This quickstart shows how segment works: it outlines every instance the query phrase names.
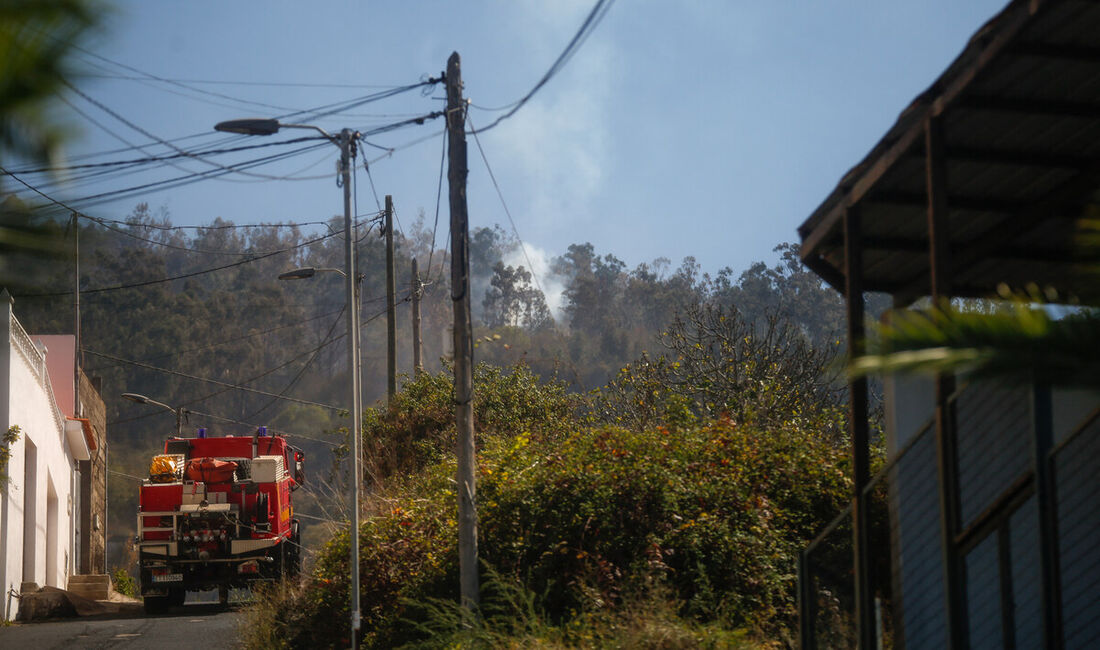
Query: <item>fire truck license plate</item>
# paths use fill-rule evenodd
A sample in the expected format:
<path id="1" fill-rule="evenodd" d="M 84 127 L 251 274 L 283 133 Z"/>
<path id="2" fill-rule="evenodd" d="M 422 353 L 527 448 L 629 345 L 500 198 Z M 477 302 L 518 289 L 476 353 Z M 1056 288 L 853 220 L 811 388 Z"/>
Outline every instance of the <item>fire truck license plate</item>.
<path id="1" fill-rule="evenodd" d="M 152 578 L 154 583 L 169 582 L 183 582 L 183 577 L 181 573 L 172 573 L 174 574 L 153 575 Z"/>

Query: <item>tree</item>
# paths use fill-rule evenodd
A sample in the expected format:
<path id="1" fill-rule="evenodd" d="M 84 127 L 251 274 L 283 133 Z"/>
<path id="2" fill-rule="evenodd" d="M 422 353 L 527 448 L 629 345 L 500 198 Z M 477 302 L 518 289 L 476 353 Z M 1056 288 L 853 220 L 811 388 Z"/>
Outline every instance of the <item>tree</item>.
<path id="1" fill-rule="evenodd" d="M 564 277 L 566 281 L 564 295 L 566 302 L 564 310 L 569 317 L 572 329 L 586 333 L 606 333 L 623 325 L 623 313 L 620 307 L 626 279 L 625 262 L 608 253 L 602 257 L 595 255 L 594 248 L 589 242 L 582 245 L 571 244 L 566 255 L 556 259 L 553 266 L 556 274 Z"/>
<path id="2" fill-rule="evenodd" d="M 52 115 L 49 105 L 71 76 L 68 55 L 83 33 L 93 24 L 98 9 L 88 0 L 9 0 L 0 4 L 0 156 L 21 157 L 36 161 L 49 161 L 55 157 L 66 134 L 64 128 Z M 28 207 L 7 197 L 0 208 L 0 282 L 11 288 L 26 287 L 28 278 L 21 270 L 26 264 L 18 258 L 35 258 L 57 255 L 60 248 L 57 232 L 33 217 Z"/>
<path id="3" fill-rule="evenodd" d="M 678 315 L 660 339 L 667 353 L 654 359 L 646 355 L 625 367 L 594 402 L 598 419 L 644 428 L 658 421 L 684 422 L 727 415 L 735 420 L 769 426 L 810 418 L 832 423 L 832 429 L 819 431 L 828 439 L 841 435 L 843 386 L 833 369 L 837 348 L 814 348 L 796 327 L 774 313 L 766 317 L 761 325 L 749 321 L 735 309 L 707 303 Z"/>
<path id="4" fill-rule="evenodd" d="M 532 274 L 522 266 L 516 267 L 506 266 L 499 260 L 494 266 L 490 286 L 483 301 L 485 323 L 490 327 L 518 326 L 533 330 L 539 330 L 553 325 L 553 319 L 542 292 L 532 284 Z"/>
<path id="5" fill-rule="evenodd" d="M 69 54 L 80 38 L 94 22 L 100 9 L 88 0 L 9 0 L 0 5 L 0 144 L 5 154 L 26 157 L 37 160 L 48 160 L 55 157 L 66 132 L 46 108 L 66 84 L 66 79 L 72 75 Z"/>
<path id="6" fill-rule="evenodd" d="M 837 293 L 822 283 L 821 279 L 802 264 L 798 246 L 793 243 L 784 243 L 773 249 L 780 254 L 780 262 L 770 267 L 763 262 L 755 262 L 733 282 L 733 271 L 728 267 L 720 271 L 712 286 L 713 298 L 721 304 L 734 307 L 746 318 L 754 322 L 762 321 L 768 314 L 779 315 L 818 345 L 827 345 L 835 341 L 842 333 L 845 316 L 844 302 Z M 871 294 L 867 296 L 867 310 L 871 319 L 876 318 L 889 306 L 886 296 Z"/>

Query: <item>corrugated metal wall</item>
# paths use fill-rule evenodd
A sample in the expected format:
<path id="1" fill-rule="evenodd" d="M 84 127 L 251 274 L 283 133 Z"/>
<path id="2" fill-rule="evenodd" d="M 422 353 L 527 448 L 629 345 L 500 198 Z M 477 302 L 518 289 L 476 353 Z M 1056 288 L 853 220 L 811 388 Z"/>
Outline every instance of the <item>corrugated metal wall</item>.
<path id="1" fill-rule="evenodd" d="M 1021 649 L 1042 647 L 1041 577 L 1038 529 L 1039 515 L 1037 500 L 1033 495 L 1011 517 L 1009 523 L 1010 531 L 1012 595 L 1016 647 Z"/>
<path id="2" fill-rule="evenodd" d="M 1036 476 L 1037 425 L 1050 428 L 1051 422 L 1036 423 L 1036 404 L 1045 403 L 1045 394 L 1034 387 L 975 382 L 961 388 L 953 397 L 958 471 L 960 525 L 952 552 L 960 554 L 965 596 L 966 635 L 970 649 L 1044 647 L 1041 529 Z M 875 623 L 883 647 L 913 650 L 945 648 L 948 632 L 944 582 L 939 475 L 935 430 L 931 424 L 924 427 L 873 482 L 868 494 L 885 494 L 870 500 L 871 507 L 888 507 L 890 516 L 871 520 L 889 524 L 889 530 L 872 531 L 872 559 L 889 550 L 890 560 L 877 565 L 873 579 L 880 616 Z M 1075 423 L 1057 436 L 1060 442 L 1044 460 L 1053 469 L 1053 496 L 1057 518 L 1057 541 L 1061 595 L 1061 621 L 1066 649 L 1100 648 L 1100 443 L 1100 416 L 1087 398 L 1056 414 L 1064 420 L 1071 415 Z M 824 535 L 807 548 L 807 562 L 816 569 L 812 580 L 818 611 L 810 613 L 817 648 L 856 646 L 851 583 L 850 516 L 848 512 Z"/>
<path id="3" fill-rule="evenodd" d="M 935 441 L 932 429 L 927 429 L 898 462 L 893 471 L 891 518 L 897 550 L 894 585 L 896 602 L 903 605 L 896 609 L 906 648 L 924 648 L 943 647 L 947 641 L 942 623 L 944 600 L 940 531 L 940 516 Z"/>
<path id="4" fill-rule="evenodd" d="M 1004 638 L 1002 634 L 998 550 L 997 535 L 990 535 L 975 547 L 965 558 L 965 572 L 967 588 L 967 618 L 969 630 L 969 642 L 971 650 L 998 650 L 1004 647 Z"/>
<path id="5" fill-rule="evenodd" d="M 1065 445 L 1054 457 L 1055 477 L 1058 495 L 1058 524 L 1061 573 L 1063 625 L 1065 632 L 1065 646 L 1067 650 L 1100 647 L 1100 462 L 1100 420 Z"/>
<path id="6" fill-rule="evenodd" d="M 1033 466 L 1033 419 L 1029 386 L 1002 386 L 987 382 L 970 384 L 960 391 L 956 401 L 956 420 L 960 505 L 962 528 L 966 528 L 1008 488 Z"/>

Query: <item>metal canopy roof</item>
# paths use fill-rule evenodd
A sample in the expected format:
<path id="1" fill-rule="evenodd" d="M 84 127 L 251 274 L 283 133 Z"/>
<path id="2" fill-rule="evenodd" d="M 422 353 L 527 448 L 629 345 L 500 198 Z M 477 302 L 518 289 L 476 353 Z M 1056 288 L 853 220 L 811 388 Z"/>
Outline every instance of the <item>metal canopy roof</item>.
<path id="1" fill-rule="evenodd" d="M 860 210 L 864 289 L 885 292 L 907 299 L 930 294 L 929 218 L 925 134 L 929 121 L 936 120 L 943 136 L 952 295 L 990 296 L 1003 281 L 1016 289 L 1032 282 L 1093 304 L 1100 303 L 1100 286 L 1096 286 L 1097 254 L 1082 251 L 1078 236 L 1081 218 L 1100 219 L 1100 2 L 1093 0 L 1014 0 L 972 37 L 966 48 L 929 89 L 916 98 L 864 160 L 848 172 L 829 196 L 799 228 L 803 260 L 831 285 L 843 291 L 845 272 L 843 214 L 854 205 Z"/>

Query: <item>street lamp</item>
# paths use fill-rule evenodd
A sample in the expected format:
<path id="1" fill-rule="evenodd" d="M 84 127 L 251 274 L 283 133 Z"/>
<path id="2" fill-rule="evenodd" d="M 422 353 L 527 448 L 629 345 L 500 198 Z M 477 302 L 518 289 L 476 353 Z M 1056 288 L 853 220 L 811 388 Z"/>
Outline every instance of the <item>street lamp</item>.
<path id="1" fill-rule="evenodd" d="M 176 433 L 177 437 L 182 437 L 182 420 L 185 414 L 189 413 L 189 410 L 182 408 L 174 408 L 166 404 L 159 402 L 141 394 L 131 393 L 122 393 L 121 397 L 139 404 L 146 404 L 156 406 L 162 408 L 175 414 L 176 418 Z"/>
<path id="2" fill-rule="evenodd" d="M 283 128 L 294 128 L 315 130 L 337 145 L 337 140 L 323 129 L 315 125 L 297 124 L 282 124 L 277 119 L 261 118 L 245 118 L 220 122 L 213 127 L 216 131 L 247 135 L 273 135 Z"/>
<path id="3" fill-rule="evenodd" d="M 312 277 L 319 271 L 336 271 L 344 275 L 346 287 L 346 312 L 349 366 L 351 376 L 352 452 L 351 510 L 352 528 L 350 536 L 351 608 L 351 648 L 357 647 L 357 633 L 360 628 L 359 582 L 359 486 L 361 479 L 360 459 L 361 409 L 359 366 L 359 328 L 355 281 L 355 263 L 351 197 L 350 160 L 354 143 L 359 137 L 359 133 L 345 128 L 335 137 L 318 126 L 301 124 L 281 124 L 277 119 L 249 118 L 219 122 L 214 126 L 216 131 L 250 135 L 271 135 L 284 128 L 310 129 L 317 131 L 340 148 L 340 171 L 342 179 L 345 231 L 345 267 L 343 273 L 337 269 L 318 269 L 308 267 L 281 274 L 279 279 L 300 279 Z"/>

